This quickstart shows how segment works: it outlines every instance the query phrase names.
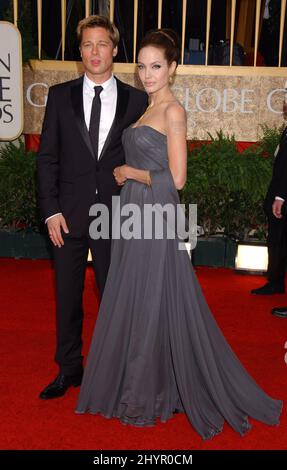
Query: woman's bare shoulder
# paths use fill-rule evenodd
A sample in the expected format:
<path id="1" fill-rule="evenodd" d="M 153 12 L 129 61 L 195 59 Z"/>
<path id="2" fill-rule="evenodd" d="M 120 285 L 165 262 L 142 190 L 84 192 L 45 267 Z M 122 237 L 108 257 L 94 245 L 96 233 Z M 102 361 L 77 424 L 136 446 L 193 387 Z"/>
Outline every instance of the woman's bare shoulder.
<path id="1" fill-rule="evenodd" d="M 186 112 L 183 106 L 176 100 L 171 102 L 167 105 L 165 112 L 166 122 L 166 127 L 171 129 L 180 126 L 180 128 L 182 128 L 186 126 Z"/>
<path id="2" fill-rule="evenodd" d="M 186 119 L 186 112 L 183 106 L 176 100 L 174 100 L 167 104 L 165 111 L 167 119 L 177 119 L 175 120 L 182 119 Z"/>

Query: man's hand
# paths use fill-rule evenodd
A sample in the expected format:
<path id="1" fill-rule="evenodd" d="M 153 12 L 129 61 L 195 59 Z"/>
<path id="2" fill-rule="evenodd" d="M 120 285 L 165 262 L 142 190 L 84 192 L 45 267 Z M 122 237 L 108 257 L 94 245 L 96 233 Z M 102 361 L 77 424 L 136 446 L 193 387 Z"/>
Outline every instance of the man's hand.
<path id="1" fill-rule="evenodd" d="M 282 206 L 284 202 L 284 201 L 275 199 L 272 205 L 272 210 L 273 214 L 276 218 L 281 219 L 283 217 L 281 213 Z"/>
<path id="2" fill-rule="evenodd" d="M 51 240 L 54 245 L 54 246 L 58 246 L 60 248 L 64 243 L 61 232 L 61 227 L 65 233 L 69 233 L 69 232 L 65 219 L 62 214 L 60 214 L 53 217 L 51 217 L 47 222 L 48 232 Z"/>

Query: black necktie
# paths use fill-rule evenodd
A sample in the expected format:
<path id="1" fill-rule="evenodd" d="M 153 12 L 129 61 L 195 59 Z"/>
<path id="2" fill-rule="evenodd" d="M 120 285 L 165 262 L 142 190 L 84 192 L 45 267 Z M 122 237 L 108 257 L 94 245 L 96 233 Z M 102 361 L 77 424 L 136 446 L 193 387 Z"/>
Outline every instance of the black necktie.
<path id="1" fill-rule="evenodd" d="M 100 94 L 104 87 L 100 86 L 96 86 L 94 87 L 95 93 L 95 95 L 93 99 L 91 113 L 90 121 L 89 132 L 90 137 L 96 158 L 98 158 L 99 133 L 100 120 L 101 108 L 101 103 Z"/>

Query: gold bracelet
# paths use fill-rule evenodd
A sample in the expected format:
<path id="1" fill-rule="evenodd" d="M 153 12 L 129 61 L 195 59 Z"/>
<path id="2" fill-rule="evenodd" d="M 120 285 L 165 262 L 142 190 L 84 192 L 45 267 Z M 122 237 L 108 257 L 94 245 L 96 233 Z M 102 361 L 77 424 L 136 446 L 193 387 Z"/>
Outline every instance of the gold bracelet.
<path id="1" fill-rule="evenodd" d="M 149 186 L 151 186 L 151 179 L 149 171 L 147 174 L 147 183 L 145 183 Z"/>

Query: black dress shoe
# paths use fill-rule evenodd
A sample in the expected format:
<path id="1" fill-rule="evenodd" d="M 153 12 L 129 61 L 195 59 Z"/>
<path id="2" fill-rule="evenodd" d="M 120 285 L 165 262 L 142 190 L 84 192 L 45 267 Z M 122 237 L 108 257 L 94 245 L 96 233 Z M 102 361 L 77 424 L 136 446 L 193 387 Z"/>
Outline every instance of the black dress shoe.
<path id="1" fill-rule="evenodd" d="M 271 310 L 272 315 L 277 316 L 283 318 L 287 318 L 287 307 L 276 307 Z"/>
<path id="2" fill-rule="evenodd" d="M 59 374 L 54 381 L 47 386 L 40 394 L 39 397 L 46 400 L 48 399 L 57 398 L 63 396 L 66 392 L 69 387 L 73 386 L 75 387 L 80 386 L 82 379 L 82 374 L 70 376 Z"/>
<path id="3" fill-rule="evenodd" d="M 265 285 L 259 288 L 251 290 L 251 293 L 257 295 L 266 295 L 281 294 L 285 293 L 285 289 L 283 285 L 274 284 L 269 282 L 268 281 Z"/>

